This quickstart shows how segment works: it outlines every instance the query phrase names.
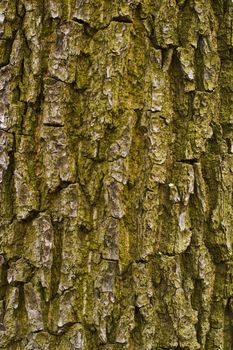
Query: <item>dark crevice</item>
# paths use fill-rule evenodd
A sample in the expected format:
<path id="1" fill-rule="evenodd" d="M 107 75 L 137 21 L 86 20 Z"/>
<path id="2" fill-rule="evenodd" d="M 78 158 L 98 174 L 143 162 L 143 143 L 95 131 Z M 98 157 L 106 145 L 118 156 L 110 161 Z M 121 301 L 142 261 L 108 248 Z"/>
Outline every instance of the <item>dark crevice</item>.
<path id="1" fill-rule="evenodd" d="M 26 12 L 26 9 L 23 3 L 21 2 L 23 1 L 19 1 L 18 3 L 17 1 L 16 12 L 18 17 L 22 19 L 20 20 L 23 20 L 25 16 Z"/>
<path id="2" fill-rule="evenodd" d="M 129 23 L 133 23 L 132 18 L 131 20 L 130 16 L 124 15 L 126 16 L 117 16 L 112 18 L 112 21 L 116 22 Z"/>
<path id="3" fill-rule="evenodd" d="M 191 302 L 193 309 L 197 311 L 198 313 L 198 321 L 195 326 L 197 337 L 198 342 L 201 342 L 201 320 L 202 310 L 202 291 L 203 293 L 202 281 L 199 279 L 194 279 L 194 288 L 191 297 Z"/>
<path id="4" fill-rule="evenodd" d="M 200 35 L 198 39 L 197 48 L 195 51 L 195 68 L 196 86 L 196 90 L 200 91 L 204 91 L 204 84 L 203 80 L 204 72 L 203 51 L 203 37 Z"/>
<path id="5" fill-rule="evenodd" d="M 73 21 L 83 25 L 88 25 L 89 27 L 89 23 L 81 19 L 73 17 L 72 19 Z"/>
<path id="6" fill-rule="evenodd" d="M 229 1 L 227 0 L 223 0 L 223 13 L 226 14 L 228 10 L 229 6 Z"/>
<path id="7" fill-rule="evenodd" d="M 72 83 L 68 83 L 68 82 L 58 78 L 57 76 L 52 75 L 48 75 L 48 79 L 49 77 L 50 79 L 58 82 L 61 83 L 69 85 Z"/>
<path id="8" fill-rule="evenodd" d="M 72 21 L 82 25 L 84 26 L 84 31 L 87 36 L 93 36 L 98 30 L 98 29 L 91 27 L 91 25 L 87 22 L 85 20 L 78 18 L 74 17 L 73 16 Z"/>
<path id="9" fill-rule="evenodd" d="M 3 132 L 13 135 L 13 131 L 9 131 L 10 129 L 11 128 L 7 129 L 0 128 L 0 132 Z"/>
<path id="10" fill-rule="evenodd" d="M 56 195 L 57 194 L 64 189 L 70 186 L 71 185 L 75 184 L 75 182 L 66 181 L 62 181 L 54 190 L 49 190 L 49 193 L 53 195 Z"/>
<path id="11" fill-rule="evenodd" d="M 23 218 L 19 220 L 18 218 L 18 221 L 24 222 L 22 223 L 27 224 L 34 220 L 42 211 L 36 210 L 34 209 L 29 212 L 28 213 L 27 217 Z"/>
<path id="12" fill-rule="evenodd" d="M 53 300 L 57 295 L 59 287 L 60 282 L 60 278 L 62 261 L 63 240 L 62 236 L 63 228 L 63 222 L 59 223 L 55 222 L 52 222 L 52 223 L 54 230 L 54 243 L 53 256 L 53 260 L 51 270 L 51 277 L 52 275 L 51 282 L 51 300 Z"/>
<path id="13" fill-rule="evenodd" d="M 226 141 L 228 152 L 228 154 L 232 154 L 232 144 L 231 139 L 227 138 L 225 139 Z"/>
<path id="14" fill-rule="evenodd" d="M 119 259 L 112 259 L 104 257 L 103 258 L 103 254 L 100 255 L 102 256 L 101 260 L 115 263 L 119 261 Z"/>
<path id="15" fill-rule="evenodd" d="M 141 316 L 140 310 L 136 305 L 135 308 L 135 318 L 134 316 L 135 322 L 136 324 L 134 330 L 133 328 L 132 336 L 134 340 L 138 347 L 138 349 L 142 349 L 142 341 L 141 326 L 144 322 L 143 318 L 142 320 L 142 314 Z"/>
<path id="16" fill-rule="evenodd" d="M 182 4 L 182 1 L 180 5 L 180 1 L 176 0 L 176 2 L 180 9 L 181 12 L 185 7 L 189 0 L 184 0 Z"/>
<path id="17" fill-rule="evenodd" d="M 74 325 L 80 323 L 80 322 L 76 321 L 78 322 L 69 322 L 65 324 L 61 327 L 60 326 L 57 332 L 51 330 L 47 328 L 46 330 L 50 335 L 57 336 L 61 336 L 69 331 L 70 328 Z"/>
<path id="18" fill-rule="evenodd" d="M 14 39 L 10 38 L 12 39 L 4 39 L 5 43 L 5 46 L 4 51 L 1 47 L 0 67 L 0 69 L 8 65 L 9 65 L 10 61 L 11 51 L 12 53 L 12 48 L 14 40 Z"/>
<path id="19" fill-rule="evenodd" d="M 225 335 L 228 334 L 228 341 L 230 341 L 230 344 L 227 345 L 233 345 L 233 298 L 231 297 L 229 298 L 228 299 L 227 304 L 225 310 L 225 317 L 228 321 L 226 322 L 225 320 L 225 323 L 227 326 L 224 330 Z"/>
<path id="20" fill-rule="evenodd" d="M 196 158 L 192 158 L 194 159 L 185 159 L 177 160 L 178 163 L 184 163 L 193 165 L 197 163 L 198 163 L 198 159 Z"/>
<path id="21" fill-rule="evenodd" d="M 44 126 L 51 127 L 60 128 L 64 127 L 64 124 L 52 123 L 43 123 Z"/>
<path id="22" fill-rule="evenodd" d="M 15 191 L 11 189 L 14 189 L 14 183 L 15 163 L 16 143 L 16 136 L 15 132 L 12 132 L 13 140 L 12 149 L 8 152 L 9 158 L 9 163 L 8 167 L 4 176 L 5 188 L 8 193 L 4 193 L 7 194 L 8 201 L 10 202 L 8 204 L 10 212 L 6 214 L 12 219 L 15 215 L 14 211 L 15 207 Z"/>
<path id="23" fill-rule="evenodd" d="M 6 331 L 6 328 L 4 324 L 2 323 L 4 322 L 0 322 L 0 331 L 2 332 Z"/>

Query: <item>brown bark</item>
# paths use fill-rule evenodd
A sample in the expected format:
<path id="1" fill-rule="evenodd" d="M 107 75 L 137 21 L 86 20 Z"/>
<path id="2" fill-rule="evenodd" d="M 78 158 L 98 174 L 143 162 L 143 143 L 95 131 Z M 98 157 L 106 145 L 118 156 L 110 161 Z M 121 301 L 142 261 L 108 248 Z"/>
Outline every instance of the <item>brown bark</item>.
<path id="1" fill-rule="evenodd" d="M 112 350 L 124 349 L 141 350 L 229 350 L 233 348 L 233 266 L 232 243 L 233 218 L 232 201 L 233 166 L 233 3 L 229 0 L 97 0 L 93 1 L 69 0 L 1 0 L 0 5 L 0 252 L 0 348 L 16 350 L 93 350 L 97 349 Z"/>

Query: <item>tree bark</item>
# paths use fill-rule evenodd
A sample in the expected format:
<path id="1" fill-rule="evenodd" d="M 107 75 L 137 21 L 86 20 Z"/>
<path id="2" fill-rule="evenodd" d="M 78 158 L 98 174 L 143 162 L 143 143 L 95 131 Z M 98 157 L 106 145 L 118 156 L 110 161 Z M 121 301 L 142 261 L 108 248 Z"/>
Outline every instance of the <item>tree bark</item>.
<path id="1" fill-rule="evenodd" d="M 14 350 L 176 350 L 233 350 L 233 344 L 233 188 L 233 2 L 228 0 L 0 0 L 0 258 L 0 348 Z"/>

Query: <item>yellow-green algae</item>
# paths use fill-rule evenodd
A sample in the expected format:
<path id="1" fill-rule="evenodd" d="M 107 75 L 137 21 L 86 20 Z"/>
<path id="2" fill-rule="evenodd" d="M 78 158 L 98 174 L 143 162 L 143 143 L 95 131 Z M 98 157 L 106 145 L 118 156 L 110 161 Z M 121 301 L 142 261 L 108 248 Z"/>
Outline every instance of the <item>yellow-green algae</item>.
<path id="1" fill-rule="evenodd" d="M 1 253 L 5 262 L 0 268 L 0 348 L 14 350 L 96 350 L 132 350 L 230 350 L 233 345 L 232 175 L 233 171 L 232 93 L 232 33 L 233 5 L 231 1 L 189 0 L 76 1 L 72 0 L 3 0 L 0 5 L 0 156 Z"/>

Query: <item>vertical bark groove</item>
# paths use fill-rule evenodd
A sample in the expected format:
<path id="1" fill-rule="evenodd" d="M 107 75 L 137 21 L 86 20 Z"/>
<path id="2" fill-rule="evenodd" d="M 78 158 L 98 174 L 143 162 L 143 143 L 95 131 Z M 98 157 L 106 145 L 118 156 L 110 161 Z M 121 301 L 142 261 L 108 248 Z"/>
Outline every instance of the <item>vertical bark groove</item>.
<path id="1" fill-rule="evenodd" d="M 113 0 L 64 0 L 2 0 L 0 4 L 0 257 L 0 348 L 15 350 L 92 350 L 96 349 L 111 350 L 230 350 L 233 346 L 233 256 L 232 246 L 233 212 L 232 206 L 233 160 L 233 3 L 229 0 Z"/>

